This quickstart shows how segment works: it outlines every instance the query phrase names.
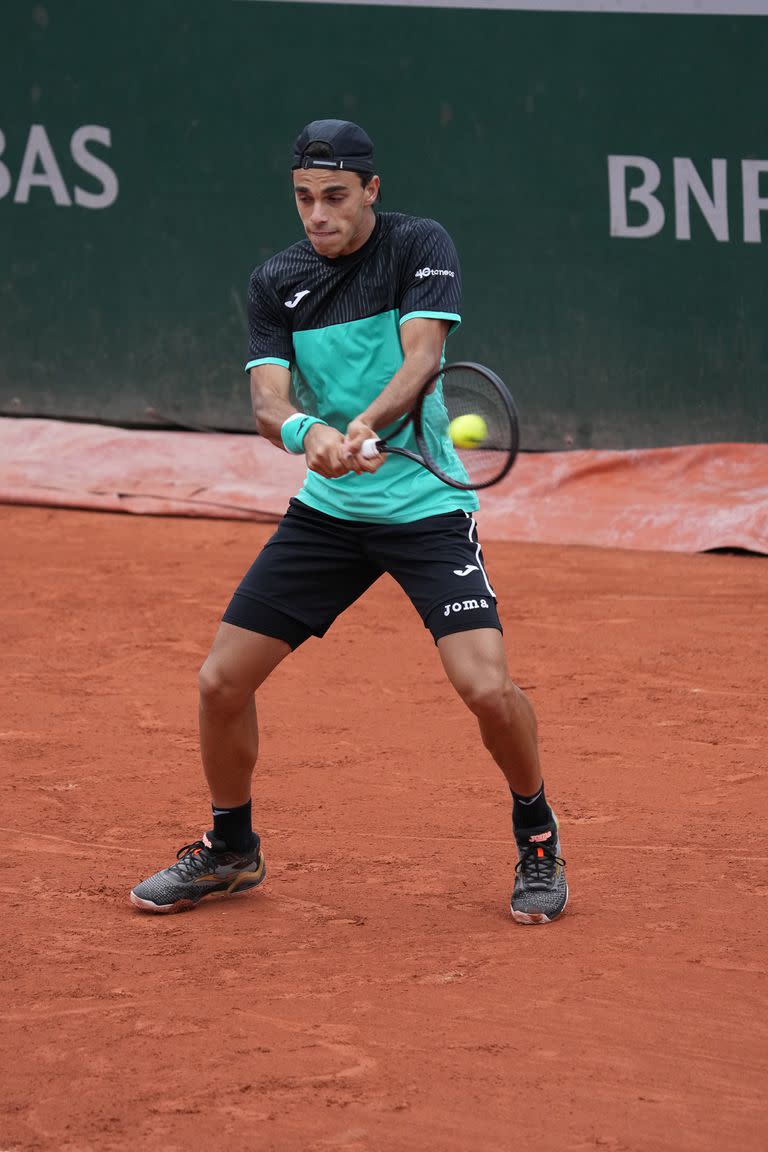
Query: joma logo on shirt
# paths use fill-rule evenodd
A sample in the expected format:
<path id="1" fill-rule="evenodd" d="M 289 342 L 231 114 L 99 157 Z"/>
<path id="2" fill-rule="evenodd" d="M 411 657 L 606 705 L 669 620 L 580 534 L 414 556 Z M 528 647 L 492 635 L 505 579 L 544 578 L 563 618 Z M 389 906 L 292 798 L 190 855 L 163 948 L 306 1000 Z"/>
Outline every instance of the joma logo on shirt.
<path id="1" fill-rule="evenodd" d="M 293 298 L 284 302 L 286 308 L 292 309 L 296 307 L 304 297 L 308 295 L 310 290 L 301 290 L 297 292 Z"/>
<path id="2" fill-rule="evenodd" d="M 481 608 L 489 608 L 488 600 L 483 599 L 467 599 L 460 602 L 458 601 L 444 605 L 444 616 L 448 616 L 452 613 Z"/>
<path id="3" fill-rule="evenodd" d="M 442 276 L 454 278 L 455 276 L 455 271 L 444 269 L 434 269 L 427 267 L 425 267 L 418 270 L 415 274 L 416 278 L 421 279 L 433 276 Z"/>

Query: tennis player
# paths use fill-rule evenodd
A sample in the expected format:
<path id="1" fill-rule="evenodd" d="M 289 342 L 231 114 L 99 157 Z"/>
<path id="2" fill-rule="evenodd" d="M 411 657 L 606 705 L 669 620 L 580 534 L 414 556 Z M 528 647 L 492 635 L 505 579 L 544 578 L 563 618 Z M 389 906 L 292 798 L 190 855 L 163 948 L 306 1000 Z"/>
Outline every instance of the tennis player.
<path id="1" fill-rule="evenodd" d="M 556 821 L 545 795 L 539 762 L 535 713 L 525 694 L 510 680 L 494 590 L 484 563 L 475 520 L 477 494 L 448 487 L 418 463 L 396 456 L 365 459 L 360 450 L 365 439 L 383 435 L 413 404 L 422 386 L 442 364 L 447 336 L 460 324 L 461 282 L 458 257 L 448 233 L 433 220 L 374 210 L 380 188 L 370 137 L 355 123 L 333 119 L 310 122 L 295 140 L 292 166 L 295 201 L 306 236 L 253 271 L 249 288 L 250 357 L 247 362 L 256 428 L 280 450 L 305 455 L 308 470 L 303 486 L 235 592 L 200 673 L 200 735 L 202 760 L 212 800 L 213 829 L 178 851 L 176 862 L 138 884 L 131 893 L 133 904 L 152 913 L 188 909 L 208 894 L 238 892 L 261 884 L 266 872 L 259 837 L 252 830 L 251 781 L 259 747 L 255 692 L 284 658 L 311 636 L 323 637 L 335 619 L 386 571 L 401 585 L 435 640 L 448 680 L 477 719 L 481 738 L 509 785 L 518 858 L 511 901 L 512 916 L 521 923 L 549 923 L 565 909 L 568 893 Z"/>

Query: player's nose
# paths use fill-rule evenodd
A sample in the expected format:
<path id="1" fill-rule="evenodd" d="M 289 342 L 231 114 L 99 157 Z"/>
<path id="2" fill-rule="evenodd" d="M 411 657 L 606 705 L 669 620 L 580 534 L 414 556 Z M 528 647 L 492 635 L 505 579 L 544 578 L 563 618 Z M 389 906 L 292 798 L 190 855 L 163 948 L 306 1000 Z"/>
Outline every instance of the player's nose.
<path id="1" fill-rule="evenodd" d="M 327 218 L 327 213 L 325 208 L 321 202 L 314 204 L 309 218 L 310 224 L 317 225 L 326 222 Z"/>

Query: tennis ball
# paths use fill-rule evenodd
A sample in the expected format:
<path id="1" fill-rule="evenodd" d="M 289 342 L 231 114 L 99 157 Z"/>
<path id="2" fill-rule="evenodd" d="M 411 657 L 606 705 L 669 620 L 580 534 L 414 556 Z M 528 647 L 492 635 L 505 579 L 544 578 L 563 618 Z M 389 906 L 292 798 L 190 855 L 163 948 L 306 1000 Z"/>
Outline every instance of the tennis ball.
<path id="1" fill-rule="evenodd" d="M 454 446 L 461 449 L 478 448 L 486 439 L 488 431 L 486 423 L 482 416 L 475 414 L 467 414 L 458 417 L 451 421 L 449 427 L 449 435 Z"/>

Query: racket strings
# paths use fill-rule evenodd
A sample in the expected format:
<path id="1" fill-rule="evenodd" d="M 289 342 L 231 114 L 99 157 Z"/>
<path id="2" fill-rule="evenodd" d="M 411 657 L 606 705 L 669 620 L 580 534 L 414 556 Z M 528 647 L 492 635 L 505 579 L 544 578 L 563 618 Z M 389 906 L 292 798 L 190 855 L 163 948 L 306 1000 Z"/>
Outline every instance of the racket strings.
<path id="1" fill-rule="evenodd" d="M 518 435 L 516 417 L 510 400 L 493 379 L 473 369 L 458 368 L 446 371 L 442 383 L 442 396 L 446 417 L 445 437 L 448 453 L 455 458 L 456 475 L 460 475 L 456 466 L 465 472 L 471 484 L 479 486 L 491 484 L 508 469 L 510 460 L 516 452 Z"/>

